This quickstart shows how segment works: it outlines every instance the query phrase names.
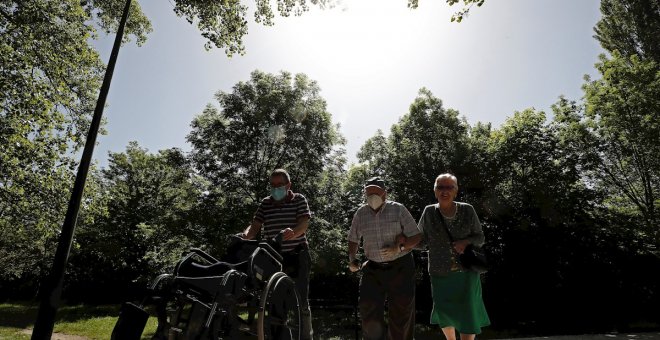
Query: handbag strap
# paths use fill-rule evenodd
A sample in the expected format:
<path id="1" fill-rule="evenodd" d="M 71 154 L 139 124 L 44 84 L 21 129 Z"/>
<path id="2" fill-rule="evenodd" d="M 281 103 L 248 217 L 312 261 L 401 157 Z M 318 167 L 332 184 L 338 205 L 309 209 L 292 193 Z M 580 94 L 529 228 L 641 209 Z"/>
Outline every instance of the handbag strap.
<path id="1" fill-rule="evenodd" d="M 452 236 L 450 231 L 449 230 L 443 215 L 441 213 L 439 204 L 438 204 L 435 209 L 440 219 L 445 231 L 449 237 L 450 243 L 453 243 L 454 242 L 454 238 Z"/>
<path id="2" fill-rule="evenodd" d="M 458 263 L 460 262 L 459 258 L 459 254 L 456 251 L 453 244 L 454 243 L 454 239 L 451 233 L 448 228 L 447 224 L 440 210 L 440 208 L 439 203 L 435 209 L 440 219 L 445 231 L 447 234 L 449 238 L 449 246 L 453 259 L 454 263 Z"/>

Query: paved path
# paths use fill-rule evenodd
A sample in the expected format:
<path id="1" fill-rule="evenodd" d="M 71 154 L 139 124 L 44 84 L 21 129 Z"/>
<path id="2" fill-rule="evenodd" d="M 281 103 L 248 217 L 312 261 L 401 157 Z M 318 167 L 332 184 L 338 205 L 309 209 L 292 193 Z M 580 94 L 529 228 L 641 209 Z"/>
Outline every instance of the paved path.
<path id="1" fill-rule="evenodd" d="M 620 333 L 612 334 L 587 335 L 553 336 L 541 337 L 523 338 L 509 339 L 512 340 L 656 340 L 656 339 L 660 340 L 660 332 L 655 333 L 647 333 L 625 334 L 618 334 Z M 507 340 L 506 338 L 501 340 Z"/>

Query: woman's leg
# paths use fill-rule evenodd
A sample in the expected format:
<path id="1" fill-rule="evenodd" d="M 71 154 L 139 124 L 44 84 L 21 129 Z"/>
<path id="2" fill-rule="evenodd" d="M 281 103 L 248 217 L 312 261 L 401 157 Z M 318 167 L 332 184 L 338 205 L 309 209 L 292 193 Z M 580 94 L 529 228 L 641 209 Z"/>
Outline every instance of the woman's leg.
<path id="1" fill-rule="evenodd" d="M 462 334 L 461 332 L 460 336 L 460 340 L 474 340 L 476 336 L 476 334 Z"/>
<path id="2" fill-rule="evenodd" d="M 442 329 L 442 333 L 443 332 L 447 340 L 456 340 L 456 335 L 455 328 L 453 327 L 445 327 L 443 328 Z"/>

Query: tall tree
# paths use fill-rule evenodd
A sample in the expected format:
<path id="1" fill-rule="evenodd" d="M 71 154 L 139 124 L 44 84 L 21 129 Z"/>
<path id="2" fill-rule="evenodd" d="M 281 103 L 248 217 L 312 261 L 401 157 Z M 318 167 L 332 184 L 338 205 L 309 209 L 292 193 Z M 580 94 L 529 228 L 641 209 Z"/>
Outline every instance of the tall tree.
<path id="1" fill-rule="evenodd" d="M 602 16 L 594 29 L 596 33 L 595 37 L 608 52 L 618 51 L 622 56 L 628 58 L 633 55 L 637 55 L 643 59 L 650 59 L 660 63 L 660 2 L 645 0 L 601 0 L 600 8 Z"/>
<path id="2" fill-rule="evenodd" d="M 246 226 L 249 222 L 260 199 L 268 195 L 268 178 L 271 171 L 277 168 L 286 168 L 292 176 L 293 189 L 308 195 L 313 211 L 316 207 L 315 199 L 321 177 L 327 164 L 331 163 L 335 155 L 333 148 L 343 143 L 343 139 L 333 124 L 324 99 L 320 95 L 320 89 L 316 83 L 303 74 L 294 75 L 284 72 L 277 75 L 254 71 L 249 81 L 241 82 L 235 85 L 232 92 L 218 92 L 216 96 L 220 109 L 210 105 L 192 121 L 192 131 L 187 138 L 193 147 L 191 158 L 201 175 L 210 180 L 211 188 L 208 199 L 215 202 L 219 234 L 211 239 L 222 242 L 222 235 L 237 232 Z"/>
<path id="3" fill-rule="evenodd" d="M 460 118 L 458 111 L 443 108 L 441 100 L 433 95 L 429 90 L 422 88 L 410 106 L 409 111 L 391 128 L 391 132 L 387 139 L 387 149 L 383 148 L 383 137 L 377 134 L 364 145 L 360 153 L 362 158 L 377 167 L 369 170 L 383 171 L 392 195 L 400 202 L 404 202 L 414 216 L 419 216 L 426 205 L 433 202 L 432 184 L 436 176 L 447 171 L 451 171 L 462 177 L 463 166 L 468 153 L 467 140 L 469 127 L 465 120 Z"/>
<path id="4" fill-rule="evenodd" d="M 600 327 L 616 321 L 621 300 L 617 298 L 604 303 L 601 296 L 611 294 L 621 283 L 619 274 L 613 274 L 617 262 L 623 260 L 617 247 L 630 245 L 627 235 L 616 235 L 616 220 L 607 220 L 600 209 L 602 201 L 593 190 L 593 185 L 587 185 L 580 170 L 581 162 L 574 154 L 577 146 L 563 139 L 561 124 L 555 121 L 547 124 L 544 112 L 529 109 L 515 113 L 499 128 L 491 132 L 487 150 L 487 171 L 481 176 L 490 177 L 486 184 L 482 217 L 493 268 L 489 273 L 487 289 L 498 294 L 489 295 L 493 310 L 503 325 L 512 322 L 522 329 L 525 323 L 533 323 L 538 330 L 549 329 L 559 320 L 568 332 L 585 326 L 573 321 L 580 315 L 595 315 L 589 322 Z M 586 302 L 559 316 L 551 312 L 579 297 Z M 536 302 L 545 308 L 534 308 L 525 297 L 533 291 L 544 291 Z"/>
<path id="5" fill-rule="evenodd" d="M 0 6 L 0 232 L 3 236 L 0 242 L 0 253 L 5 259 L 22 258 L 24 263 L 0 274 L 3 279 L 36 275 L 52 257 L 54 244 L 66 205 L 75 164 L 71 155 L 83 145 L 93 110 L 103 66 L 96 51 L 88 44 L 96 35 L 95 27 L 108 28 L 115 23 L 114 14 L 122 10 L 111 5 L 122 1 L 102 1 L 97 4 L 90 2 L 41 0 L 29 1 L 15 1 L 1 0 Z M 138 6 L 134 6 L 128 34 L 136 36 L 140 43 L 150 28 Z"/>
<path id="6" fill-rule="evenodd" d="M 379 128 L 375 135 L 366 140 L 364 144 L 360 148 L 357 154 L 358 161 L 363 164 L 369 175 L 374 176 L 386 177 L 386 173 L 385 172 L 389 158 L 389 151 L 387 138 Z M 362 179 L 366 181 L 366 178 Z"/>
<path id="7" fill-rule="evenodd" d="M 639 216 L 642 228 L 637 230 L 655 241 L 656 246 L 660 245 L 660 232 L 657 212 L 660 192 L 660 139 L 660 124 L 657 118 L 660 111 L 660 70 L 657 63 L 651 60 L 641 60 L 636 54 L 627 59 L 616 52 L 611 59 L 601 55 L 601 61 L 596 65 L 603 78 L 593 81 L 588 79 L 583 87 L 585 92 L 585 106 L 576 105 L 565 100 L 560 101 L 556 107 L 557 116 L 562 122 L 562 130 L 566 139 L 580 150 L 579 155 L 582 168 L 592 183 L 603 189 L 609 196 L 610 207 L 622 211 L 629 207 L 633 214 Z"/>
<path id="8" fill-rule="evenodd" d="M 345 242 L 347 229 L 350 223 L 352 204 L 343 186 L 346 175 L 345 167 L 346 161 L 342 147 L 336 149 L 326 163 L 318 181 L 312 191 L 306 192 L 314 215 L 307 234 L 312 250 L 312 258 L 313 278 L 317 278 L 316 282 L 323 281 L 329 277 L 340 276 L 346 273 L 345 269 L 348 264 L 345 254 Z M 316 291 L 311 293 L 317 296 L 329 297 L 333 293 Z"/>
<path id="9" fill-rule="evenodd" d="M 72 273 L 70 281 L 79 297 L 93 298 L 94 290 L 102 285 L 107 292 L 107 298 L 117 293 L 123 293 L 121 288 L 130 282 L 138 281 L 142 284 L 159 274 L 172 268 L 183 252 L 193 246 L 204 247 L 203 234 L 205 227 L 197 217 L 199 204 L 206 186 L 204 181 L 194 173 L 187 157 L 178 149 L 169 149 L 153 154 L 142 148 L 135 142 L 131 142 L 123 153 L 110 153 L 108 168 L 103 170 L 104 212 L 93 221 L 82 221 L 75 242 L 76 246 L 71 261 Z M 90 268 L 89 263 L 97 264 Z"/>
<path id="10" fill-rule="evenodd" d="M 100 66 L 97 55 L 86 43 L 92 32 L 83 24 L 86 16 L 80 5 L 72 9 L 65 3 L 54 1 L 15 2 L 3 0 L 0 4 L 0 232 L 0 253 L 4 259 L 24 259 L 14 263 L 25 263 L 26 267 L 16 266 L 0 274 L 5 279 L 12 277 L 39 273 L 41 259 L 53 255 L 48 243 L 55 238 L 57 225 L 61 222 L 71 176 L 72 160 L 63 156 L 70 147 L 78 147 L 92 107 L 94 89 L 98 86 Z"/>

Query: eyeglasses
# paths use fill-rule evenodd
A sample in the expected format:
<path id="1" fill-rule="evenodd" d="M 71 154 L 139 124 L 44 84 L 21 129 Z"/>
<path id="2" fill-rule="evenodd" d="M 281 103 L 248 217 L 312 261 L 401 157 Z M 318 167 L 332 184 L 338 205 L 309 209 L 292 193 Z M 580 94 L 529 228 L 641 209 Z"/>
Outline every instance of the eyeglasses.
<path id="1" fill-rule="evenodd" d="M 456 188 L 454 187 L 456 186 L 445 186 L 439 185 L 441 186 L 435 186 L 435 188 L 433 189 L 440 191 L 450 191 Z"/>

